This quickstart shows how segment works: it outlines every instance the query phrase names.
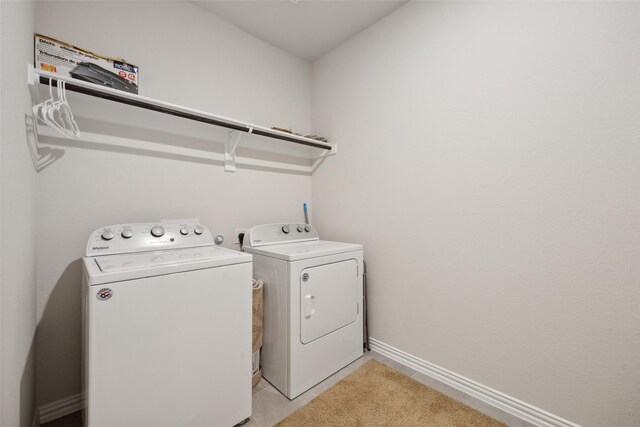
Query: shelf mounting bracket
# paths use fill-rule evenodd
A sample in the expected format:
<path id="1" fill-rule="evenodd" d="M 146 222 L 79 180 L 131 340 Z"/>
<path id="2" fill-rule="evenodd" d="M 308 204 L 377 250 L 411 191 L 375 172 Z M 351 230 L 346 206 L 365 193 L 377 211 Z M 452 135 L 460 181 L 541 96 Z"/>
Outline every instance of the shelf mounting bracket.
<path id="1" fill-rule="evenodd" d="M 236 172 L 236 149 L 243 135 L 243 133 L 234 130 L 229 132 L 227 141 L 225 142 L 225 146 L 224 167 L 226 172 Z"/>
<path id="2" fill-rule="evenodd" d="M 332 146 L 331 150 L 327 153 L 315 158 L 315 160 L 311 168 L 311 173 L 314 173 L 323 162 L 327 159 L 326 158 L 333 156 L 337 154 L 337 144 L 332 144 Z"/>
<path id="3" fill-rule="evenodd" d="M 233 130 L 229 132 L 227 141 L 225 143 L 225 147 L 224 166 L 226 172 L 236 172 L 236 150 L 244 134 L 244 132 Z M 248 127 L 247 133 L 251 134 L 253 131 L 253 127 Z"/>

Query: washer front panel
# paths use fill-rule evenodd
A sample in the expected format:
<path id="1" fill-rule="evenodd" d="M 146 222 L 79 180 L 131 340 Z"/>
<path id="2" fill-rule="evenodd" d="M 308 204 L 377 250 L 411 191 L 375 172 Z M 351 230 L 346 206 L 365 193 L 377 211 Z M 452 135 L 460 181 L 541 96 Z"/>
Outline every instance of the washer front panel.
<path id="1" fill-rule="evenodd" d="M 165 427 L 188 426 L 233 426 L 251 415 L 251 314 L 252 300 L 250 263 L 239 264 L 113 283 L 103 286 L 84 286 L 86 363 L 85 372 L 88 425 L 92 427 L 141 426 Z M 96 297 L 101 292 L 109 298 Z"/>

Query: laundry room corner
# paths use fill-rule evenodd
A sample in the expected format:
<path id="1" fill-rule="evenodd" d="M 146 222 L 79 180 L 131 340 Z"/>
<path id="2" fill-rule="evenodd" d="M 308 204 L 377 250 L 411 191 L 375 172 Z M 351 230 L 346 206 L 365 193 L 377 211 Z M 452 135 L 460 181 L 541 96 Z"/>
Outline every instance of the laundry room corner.
<path id="1" fill-rule="evenodd" d="M 222 163 L 197 157 L 193 153 L 207 152 L 212 142 L 220 143 L 215 133 L 207 141 L 207 132 L 212 126 L 194 124 L 201 132 L 196 136 L 179 133 L 187 126 L 177 121 L 163 127 L 172 118 L 135 112 L 139 124 L 123 116 L 126 106 L 116 109 L 77 98 L 71 100 L 78 123 L 85 134 L 101 135 L 93 140 L 69 140 L 53 134 L 41 137 L 41 146 L 62 151 L 62 155 L 38 174 L 38 275 L 38 375 L 37 402 L 39 406 L 59 401 L 73 401 L 81 390 L 81 259 L 88 234 L 106 224 L 195 217 L 225 239 L 224 246 L 238 250 L 234 230 L 263 222 L 302 219 L 302 204 L 311 200 L 310 174 L 254 167 L 239 167 L 234 174 L 225 172 Z M 228 117 L 240 117 L 251 122 L 290 127 L 308 132 L 310 127 L 310 64 L 253 37 L 214 15 L 189 2 L 129 2 L 126 15 L 121 13 L 121 3 L 95 2 L 37 2 L 35 32 L 122 58 L 140 66 L 140 94 L 206 111 L 213 111 Z M 140 143 L 141 149 L 125 148 L 117 144 L 123 138 L 133 145 Z M 110 117 L 119 116 L 128 124 L 114 125 Z M 109 112 L 103 121 L 99 117 L 101 111 Z M 96 113 L 90 118 L 84 116 L 84 111 Z M 152 149 L 145 149 L 150 141 L 154 142 Z"/>

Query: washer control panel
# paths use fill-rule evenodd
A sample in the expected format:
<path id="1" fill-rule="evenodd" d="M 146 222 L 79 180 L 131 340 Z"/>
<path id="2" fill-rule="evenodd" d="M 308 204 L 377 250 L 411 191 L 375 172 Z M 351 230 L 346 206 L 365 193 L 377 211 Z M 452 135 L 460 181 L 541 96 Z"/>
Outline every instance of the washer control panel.
<path id="1" fill-rule="evenodd" d="M 85 255 L 92 256 L 160 250 L 215 245 L 213 234 L 204 226 L 196 223 L 180 223 L 158 222 L 156 223 L 137 223 L 112 225 L 100 228 L 92 233 L 87 245 Z"/>
<path id="2" fill-rule="evenodd" d="M 244 246 L 253 247 L 276 244 L 297 242 L 319 240 L 318 232 L 309 224 L 289 223 L 278 223 L 276 224 L 268 224 L 256 226 L 249 229 L 245 237 Z"/>

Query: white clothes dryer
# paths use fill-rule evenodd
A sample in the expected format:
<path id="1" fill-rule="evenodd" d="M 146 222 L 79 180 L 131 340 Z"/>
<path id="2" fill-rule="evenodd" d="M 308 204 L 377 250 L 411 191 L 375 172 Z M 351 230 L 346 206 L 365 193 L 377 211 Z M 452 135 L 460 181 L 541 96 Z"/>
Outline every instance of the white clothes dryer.
<path id="1" fill-rule="evenodd" d="M 268 224 L 250 228 L 244 237 L 244 250 L 252 254 L 254 278 L 264 281 L 264 320 L 262 361 L 263 377 L 291 400 L 363 355 L 363 245 L 320 240 L 317 232 L 312 226 L 305 224 Z"/>
<path id="2" fill-rule="evenodd" d="M 202 225 L 190 223 L 118 224 L 101 228 L 91 234 L 83 260 L 84 270 L 83 300 L 84 304 L 84 383 L 86 404 L 85 425 L 89 427 L 119 427 L 233 426 L 251 416 L 251 353 L 252 267 L 250 255 L 216 246 L 209 230 Z"/>

